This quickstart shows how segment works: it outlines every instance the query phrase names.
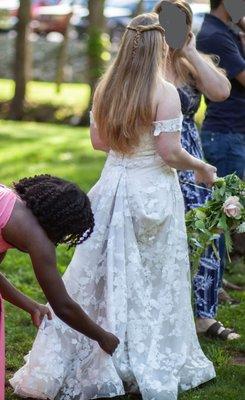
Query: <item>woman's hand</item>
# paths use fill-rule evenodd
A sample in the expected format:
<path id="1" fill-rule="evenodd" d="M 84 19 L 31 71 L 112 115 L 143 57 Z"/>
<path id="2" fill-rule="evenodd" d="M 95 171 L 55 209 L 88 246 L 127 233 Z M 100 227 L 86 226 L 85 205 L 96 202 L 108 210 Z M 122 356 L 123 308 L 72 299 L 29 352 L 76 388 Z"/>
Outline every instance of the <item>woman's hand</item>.
<path id="1" fill-rule="evenodd" d="M 35 303 L 32 310 L 30 310 L 30 313 L 32 320 L 33 323 L 38 329 L 41 324 L 44 317 L 47 316 L 49 320 L 52 320 L 52 315 L 50 310 L 48 307 L 41 304 Z"/>
<path id="2" fill-rule="evenodd" d="M 245 56 L 245 32 L 242 32 L 242 30 L 239 34 L 242 45 L 243 51 Z"/>
<path id="3" fill-rule="evenodd" d="M 217 168 L 209 164 L 203 163 L 202 164 L 195 172 L 195 179 L 197 184 L 204 184 L 209 187 L 212 187 L 214 183 L 217 178 Z"/>
<path id="4" fill-rule="evenodd" d="M 120 342 L 118 338 L 114 335 L 111 333 L 105 331 L 105 332 L 101 338 L 99 341 L 98 339 L 98 343 L 103 350 L 107 353 L 111 355 L 113 355 L 114 352 L 118 346 Z"/>
<path id="5" fill-rule="evenodd" d="M 190 32 L 186 42 L 182 49 L 182 53 L 188 60 L 188 58 L 193 52 L 197 51 L 196 48 L 196 38 L 193 32 Z"/>

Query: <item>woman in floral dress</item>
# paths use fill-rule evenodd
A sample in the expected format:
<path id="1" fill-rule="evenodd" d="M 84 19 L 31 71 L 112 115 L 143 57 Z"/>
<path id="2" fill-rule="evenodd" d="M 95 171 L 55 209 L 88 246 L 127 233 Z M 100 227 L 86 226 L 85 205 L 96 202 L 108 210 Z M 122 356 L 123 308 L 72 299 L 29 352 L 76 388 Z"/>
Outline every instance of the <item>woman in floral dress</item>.
<path id="1" fill-rule="evenodd" d="M 200 106 L 202 93 L 213 101 L 223 101 L 230 95 L 230 84 L 223 71 L 216 66 L 210 57 L 202 55 L 197 51 L 195 36 L 191 31 L 193 18 L 192 11 L 188 3 L 182 0 L 166 0 L 179 8 L 186 17 L 187 31 L 187 37 L 183 48 L 178 50 L 170 49 L 168 60 L 168 78 L 177 87 L 180 97 L 183 116 L 183 120 L 181 140 L 183 148 L 190 154 L 200 159 L 204 159 L 199 134 L 194 118 Z M 197 332 L 204 333 L 210 336 L 230 340 L 239 338 L 240 336 L 230 329 L 225 329 L 223 325 L 215 319 L 217 314 L 219 285 L 220 263 L 211 247 L 209 247 L 201 259 L 199 269 L 193 280 L 195 304 L 195 309 Z M 185 204 L 186 212 L 195 207 L 201 206 L 210 198 L 211 192 L 207 187 L 196 185 L 194 171 L 182 171 L 178 173 Z M 164 6 L 167 1 L 161 1 L 155 9 L 158 14 L 164 13 Z M 172 18 L 169 14 L 167 18 Z M 170 24 L 174 24 L 174 20 Z"/>

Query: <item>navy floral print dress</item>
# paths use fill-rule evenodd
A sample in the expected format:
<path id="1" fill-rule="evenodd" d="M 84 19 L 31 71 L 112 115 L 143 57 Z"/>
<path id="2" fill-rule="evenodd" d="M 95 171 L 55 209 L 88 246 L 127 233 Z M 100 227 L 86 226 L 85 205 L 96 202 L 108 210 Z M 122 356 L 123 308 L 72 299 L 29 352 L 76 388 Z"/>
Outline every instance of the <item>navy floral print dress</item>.
<path id="1" fill-rule="evenodd" d="M 197 317 L 206 318 L 213 318 L 216 316 L 218 301 L 219 278 L 220 270 L 220 263 L 217 259 L 211 247 L 210 247 L 202 258 L 200 264 L 199 270 L 193 280 L 195 304 L 195 313 Z M 191 85 L 187 85 L 178 89 L 181 101 L 182 111 L 184 118 L 182 132 L 182 145 L 186 151 L 195 157 L 203 160 L 202 148 L 198 130 L 194 120 L 194 116 L 198 110 L 201 100 L 201 93 Z M 200 206 L 208 200 L 210 196 L 210 192 L 205 188 L 202 189 L 195 186 L 195 177 L 193 171 L 179 171 L 179 178 L 182 191 L 184 198 L 186 211 Z"/>

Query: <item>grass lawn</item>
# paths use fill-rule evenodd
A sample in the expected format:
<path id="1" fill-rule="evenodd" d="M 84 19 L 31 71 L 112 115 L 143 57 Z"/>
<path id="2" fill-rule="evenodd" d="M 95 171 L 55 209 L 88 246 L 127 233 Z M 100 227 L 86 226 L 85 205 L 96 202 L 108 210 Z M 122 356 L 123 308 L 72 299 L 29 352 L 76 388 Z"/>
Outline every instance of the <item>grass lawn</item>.
<path id="1" fill-rule="evenodd" d="M 0 121 L 0 182 L 10 185 L 12 181 L 22 177 L 40 173 L 51 173 L 75 181 L 87 191 L 96 182 L 104 162 L 104 154 L 92 150 L 90 143 L 87 129 L 79 128 L 72 128 L 64 126 L 26 122 L 20 123 L 4 121 Z M 244 400 L 245 365 L 234 365 L 234 357 L 245 357 L 245 345 L 242 339 L 232 343 L 227 343 L 202 339 L 202 345 L 205 351 L 215 364 L 217 371 L 217 379 L 196 390 L 180 395 L 180 400 Z M 23 363 L 23 357 L 29 350 L 36 331 L 31 325 L 29 316 L 6 303 L 7 361 L 7 375 L 8 379 Z M 40 289 L 36 283 L 28 257 L 14 250 L 10 252 L 0 268 L 13 283 L 27 294 L 39 301 L 45 301 Z M 225 325 L 234 326 L 245 337 L 245 317 L 244 294 L 234 293 L 232 295 L 244 301 L 236 307 L 220 307 L 219 318 Z M 244 265 L 240 262 L 230 267 L 229 278 L 233 282 L 245 285 Z M 61 246 L 58 250 L 58 257 L 60 272 L 64 271 L 72 255 L 72 251 L 68 251 Z M 9 387 L 7 387 L 6 400 L 16 399 Z"/>
<path id="2" fill-rule="evenodd" d="M 30 81 L 27 86 L 27 101 L 35 103 L 44 104 L 48 102 L 52 103 L 54 105 L 61 105 L 74 106 L 78 107 L 85 108 L 87 104 L 89 93 L 89 87 L 87 84 L 73 83 L 64 83 L 61 85 L 61 89 L 59 93 L 57 93 L 56 88 L 56 84 L 52 82 L 44 82 Z M 14 91 L 14 80 L 0 79 L 0 101 L 5 101 L 9 100 L 13 97 Z"/>
<path id="3" fill-rule="evenodd" d="M 74 115 L 80 116 L 86 108 L 89 100 L 90 90 L 88 84 L 72 83 L 65 83 L 61 85 L 61 89 L 58 94 L 56 90 L 56 84 L 51 82 L 42 82 L 30 81 L 27 86 L 27 97 L 26 95 L 27 103 L 29 104 L 26 117 L 27 120 L 36 120 L 40 121 L 40 110 L 37 114 L 37 109 L 41 110 L 41 122 L 53 121 L 51 118 L 54 117 L 56 121 L 62 121 Z M 0 105 L 11 100 L 14 94 L 14 80 L 0 79 Z M 198 113 L 196 115 L 196 121 L 199 127 L 202 124 L 206 107 L 204 99 L 203 97 Z M 8 114 L 8 109 L 4 108 L 1 116 L 1 106 L 0 108 L 0 117 L 5 118 Z M 50 119 L 44 119 L 47 115 L 50 115 Z M 51 108 L 54 112 L 49 113 Z"/>
<path id="4" fill-rule="evenodd" d="M 89 86 L 87 84 L 73 83 L 63 83 L 58 94 L 56 90 L 56 84 L 51 82 L 38 82 L 30 81 L 27 86 L 27 94 L 26 98 L 27 102 L 26 119 L 29 120 L 36 119 L 40 120 L 40 113 L 41 115 L 41 121 L 49 121 L 49 118 L 53 117 L 57 121 L 62 121 L 67 117 L 71 117 L 72 115 L 76 115 L 80 116 L 87 106 L 89 100 L 90 90 Z M 9 102 L 12 98 L 14 94 L 14 80 L 0 79 L 0 104 L 2 103 Z M 8 113 L 8 108 L 3 107 L 2 111 L 0 110 L 5 119 Z"/>

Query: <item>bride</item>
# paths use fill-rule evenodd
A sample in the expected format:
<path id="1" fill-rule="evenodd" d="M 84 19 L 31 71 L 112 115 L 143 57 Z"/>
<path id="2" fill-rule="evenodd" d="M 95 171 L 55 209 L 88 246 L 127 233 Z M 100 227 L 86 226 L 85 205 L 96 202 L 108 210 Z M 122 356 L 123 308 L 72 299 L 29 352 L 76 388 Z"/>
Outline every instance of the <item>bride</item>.
<path id="1" fill-rule="evenodd" d="M 212 364 L 202 352 L 196 335 L 191 303 L 188 251 L 184 215 L 184 205 L 176 170 L 195 170 L 197 182 L 202 182 L 210 186 L 214 182 L 215 168 L 191 156 L 180 145 L 180 134 L 182 123 L 181 107 L 178 94 L 174 86 L 164 80 L 163 71 L 168 49 L 165 41 L 163 28 L 159 24 L 157 13 L 151 13 L 137 16 L 126 29 L 117 58 L 101 80 L 95 93 L 91 121 L 91 138 L 94 148 L 109 152 L 108 157 L 100 178 L 89 194 L 95 218 L 95 229 L 91 237 L 81 246 L 77 246 L 73 259 L 64 276 L 64 282 L 69 293 L 84 309 L 95 322 L 114 333 L 121 342 L 112 357 L 105 353 L 96 342 L 71 329 L 56 317 L 51 321 L 45 320 L 40 328 L 32 349 L 26 359 L 26 364 L 10 379 L 17 395 L 42 399 L 83 400 L 122 395 L 126 393 L 141 393 L 143 400 L 176 400 L 179 391 L 187 390 L 214 378 L 215 372 Z"/>

